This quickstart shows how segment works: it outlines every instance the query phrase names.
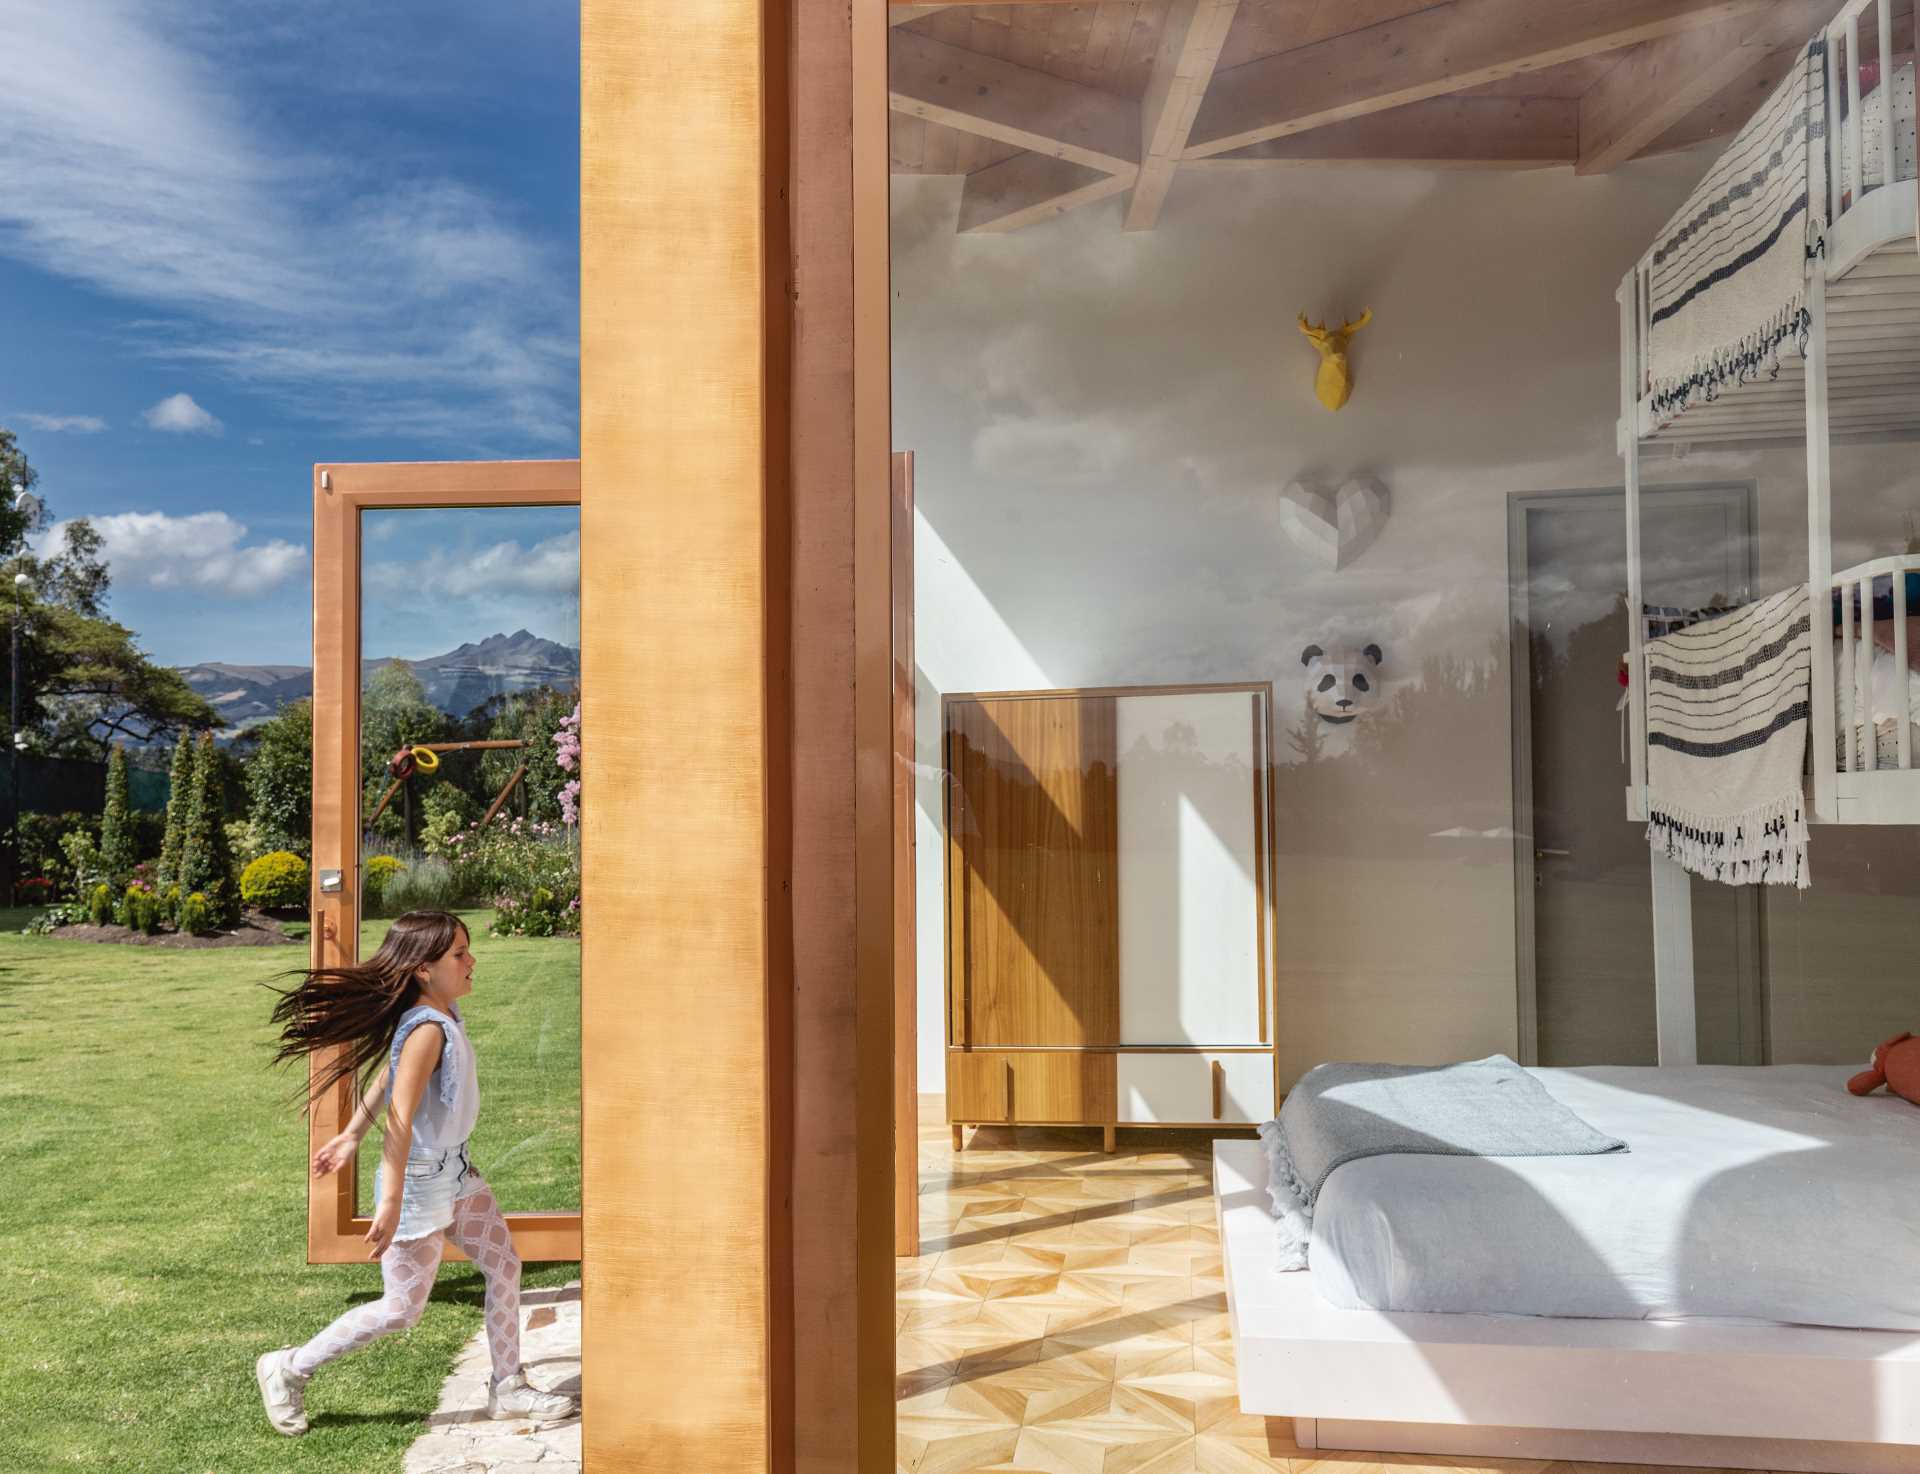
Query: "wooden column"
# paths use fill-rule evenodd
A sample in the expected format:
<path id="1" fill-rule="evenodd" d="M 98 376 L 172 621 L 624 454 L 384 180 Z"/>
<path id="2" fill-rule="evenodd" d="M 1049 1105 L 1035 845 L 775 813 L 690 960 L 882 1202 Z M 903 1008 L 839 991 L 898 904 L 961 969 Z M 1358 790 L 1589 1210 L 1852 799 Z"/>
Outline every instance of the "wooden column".
<path id="1" fill-rule="evenodd" d="M 767 510 L 783 498 L 786 451 L 776 432 L 786 376 L 766 304 L 784 260 L 768 229 L 767 194 L 784 183 L 786 115 L 776 87 L 782 55 L 759 0 L 582 0 L 581 304 L 583 842 L 583 1454 L 592 1474 L 783 1468 L 777 1413 L 791 1365 L 769 1267 L 784 1256 L 783 1206 L 770 1198 L 774 1127 L 788 1086 L 772 971 L 781 949 L 769 825 L 787 785 L 770 716 L 769 560 L 784 553 Z"/>
<path id="2" fill-rule="evenodd" d="M 893 1452 L 891 879 L 885 22 L 883 0 L 835 8 L 769 0 L 582 0 L 582 300 L 583 948 L 584 1448 L 587 1471 L 890 1471 Z"/>

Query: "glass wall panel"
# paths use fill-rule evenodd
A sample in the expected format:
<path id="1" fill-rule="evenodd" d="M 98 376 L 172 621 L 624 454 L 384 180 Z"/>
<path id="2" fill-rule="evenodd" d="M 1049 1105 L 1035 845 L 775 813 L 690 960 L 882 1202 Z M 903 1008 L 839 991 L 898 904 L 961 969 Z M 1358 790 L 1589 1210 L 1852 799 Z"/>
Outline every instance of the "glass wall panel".
<path id="1" fill-rule="evenodd" d="M 459 1004 L 480 1062 L 483 1101 L 472 1141 L 471 1159 L 508 1213 L 578 1210 L 580 1199 L 580 1051 L 579 852 L 573 805 L 579 693 L 579 511 L 572 506 L 403 509 L 363 512 L 361 586 L 362 958 L 372 956 L 395 917 L 414 909 L 452 910 L 468 924 L 475 963 L 472 993 Z M 380 1153 L 373 1141 L 359 1153 L 359 1202 L 370 1206 Z"/>

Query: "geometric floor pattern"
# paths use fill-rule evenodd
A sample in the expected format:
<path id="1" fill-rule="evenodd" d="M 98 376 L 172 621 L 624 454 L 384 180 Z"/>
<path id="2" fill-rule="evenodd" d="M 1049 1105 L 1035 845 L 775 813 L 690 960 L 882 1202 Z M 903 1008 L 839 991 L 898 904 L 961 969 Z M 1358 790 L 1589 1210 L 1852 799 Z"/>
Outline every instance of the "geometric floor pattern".
<path id="1" fill-rule="evenodd" d="M 1482 1470 L 1511 1474 L 1646 1474 L 1649 1467 L 1302 1451 L 1291 1442 L 1292 1422 L 1245 1415 L 1238 1410 L 1231 1338 L 1209 1179 L 1210 1137 L 1203 1132 L 1122 1131 L 1116 1153 L 1102 1153 L 1097 1131 L 991 1127 L 970 1129 L 966 1149 L 955 1155 L 938 1098 L 921 1098 L 921 1256 L 897 1261 L 897 1462 L 903 1474 L 1368 1474 Z"/>

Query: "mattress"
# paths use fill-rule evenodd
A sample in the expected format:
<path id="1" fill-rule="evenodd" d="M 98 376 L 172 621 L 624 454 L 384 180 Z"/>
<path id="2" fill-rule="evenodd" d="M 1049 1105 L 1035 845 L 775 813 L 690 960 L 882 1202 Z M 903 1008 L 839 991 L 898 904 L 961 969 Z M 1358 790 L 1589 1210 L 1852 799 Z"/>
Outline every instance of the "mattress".
<path id="1" fill-rule="evenodd" d="M 1549 1092 L 1600 1131 L 1628 1140 L 1630 1151 L 1606 1156 L 1519 1158 L 1381 1156 L 1348 1163 L 1329 1175 L 1316 1203 L 1308 1274 L 1323 1299 L 1349 1308 L 1641 1319 L 1711 1319 L 1920 1331 L 1920 1109 L 1891 1095 L 1855 1098 L 1844 1089 L 1852 1069 L 1822 1066 L 1603 1068 L 1534 1070 Z"/>

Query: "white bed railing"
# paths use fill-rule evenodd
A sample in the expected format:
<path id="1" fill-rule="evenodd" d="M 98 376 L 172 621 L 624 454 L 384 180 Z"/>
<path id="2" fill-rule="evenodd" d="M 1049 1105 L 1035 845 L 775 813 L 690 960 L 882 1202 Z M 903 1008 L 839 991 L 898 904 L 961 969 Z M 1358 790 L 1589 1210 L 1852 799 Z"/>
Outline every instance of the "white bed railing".
<path id="1" fill-rule="evenodd" d="M 1816 757 L 1849 774 L 1880 769 L 1876 719 L 1882 715 L 1877 709 L 1874 676 L 1874 583 L 1882 578 L 1888 582 L 1892 623 L 1892 715 L 1897 735 L 1893 769 L 1910 772 L 1914 767 L 1913 718 L 1917 676 L 1911 667 L 1907 621 L 1912 609 L 1908 597 L 1909 574 L 1920 573 L 1920 554 L 1903 554 L 1871 561 L 1832 575 L 1828 606 L 1837 599 L 1840 654 L 1834 681 L 1839 703 L 1840 752 Z"/>
<path id="2" fill-rule="evenodd" d="M 1827 220 L 1833 223 L 1870 191 L 1897 183 L 1898 131 L 1900 124 L 1891 98 L 1896 75 L 1891 0 L 1847 0 L 1826 29 L 1826 71 L 1828 167 Z M 1875 43 L 1870 58 L 1878 62 L 1878 74 L 1869 92 L 1879 91 L 1880 167 L 1877 178 L 1867 179 L 1862 135 L 1864 111 L 1861 71 L 1869 59 L 1861 40 L 1863 18 L 1870 9 L 1875 12 Z M 1835 147 L 1843 127 L 1845 148 Z M 1845 77 L 1844 97 L 1838 82 Z"/>
<path id="3" fill-rule="evenodd" d="M 1920 120 L 1903 116 L 1894 102 L 1903 53 L 1896 51 L 1893 0 L 1847 0 L 1826 28 L 1824 131 L 1827 159 L 1825 197 L 1808 200 L 1809 240 L 1829 237 L 1837 225 L 1864 202 L 1903 179 L 1899 163 L 1903 152 L 1920 160 Z M 1653 247 L 1649 247 L 1624 279 L 1619 294 L 1623 335 L 1621 436 L 1651 434 L 1657 427 L 1645 403 L 1651 387 L 1651 323 Z M 1860 233 L 1866 246 L 1876 246 L 1887 236 L 1877 215 L 1888 200 L 1874 200 Z M 1855 264 L 1853 251 L 1837 253 L 1830 244 L 1827 254 L 1828 275 L 1839 275 Z M 1867 114 L 1874 113 L 1878 159 L 1869 170 L 1864 136 Z M 1920 220 L 1903 219 L 1901 228 L 1920 238 Z M 1878 67 L 1869 85 L 1862 82 L 1863 66 Z"/>

